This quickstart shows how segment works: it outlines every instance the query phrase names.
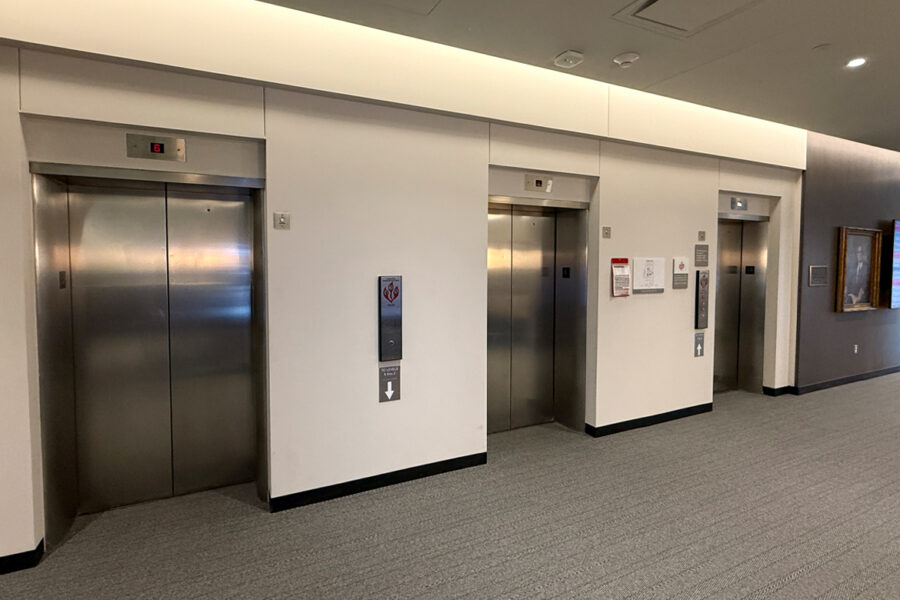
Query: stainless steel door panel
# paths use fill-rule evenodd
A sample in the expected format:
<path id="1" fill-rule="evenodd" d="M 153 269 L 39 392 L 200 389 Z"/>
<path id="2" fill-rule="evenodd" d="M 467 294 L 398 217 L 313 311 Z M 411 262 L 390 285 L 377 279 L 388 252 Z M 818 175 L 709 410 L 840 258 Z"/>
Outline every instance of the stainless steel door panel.
<path id="1" fill-rule="evenodd" d="M 717 276 L 715 326 L 714 374 L 714 391 L 719 392 L 736 388 L 738 380 L 738 341 L 740 318 L 741 286 L 741 223 L 720 221 L 718 228 Z"/>
<path id="2" fill-rule="evenodd" d="M 248 194 L 228 196 L 214 193 L 177 191 L 170 187 L 167 200 L 168 208 L 172 410 L 172 454 L 175 494 L 248 481 L 254 479 L 256 463 L 256 417 L 251 374 L 251 323 L 252 241 L 252 205 Z"/>
<path id="3" fill-rule="evenodd" d="M 172 495 L 166 266 L 165 200 L 162 184 L 153 189 L 70 187 L 69 194 L 72 287 L 79 487 L 82 513 L 143 500 Z"/>
<path id="4" fill-rule="evenodd" d="M 540 214 L 515 207 L 512 218 L 511 354 L 511 407 L 510 424 L 512 428 L 552 421 L 553 417 L 554 303 L 555 218 L 553 214 Z"/>
<path id="5" fill-rule="evenodd" d="M 559 210 L 556 215 L 556 262 L 555 275 L 556 281 L 554 383 L 554 417 L 556 421 L 576 430 L 583 430 L 585 423 L 585 376 L 587 275 L 586 271 L 588 224 L 586 210 Z"/>
<path id="6" fill-rule="evenodd" d="M 77 514 L 78 496 L 75 426 L 75 412 L 70 283 L 67 190 L 65 184 L 43 176 L 34 176 L 34 212 L 37 289 L 37 308 L 42 446 L 44 470 L 45 540 L 49 549 L 62 540 Z"/>
<path id="7" fill-rule="evenodd" d="M 738 388 L 760 394 L 762 387 L 764 353 L 765 307 L 766 287 L 768 222 L 744 222 L 743 227 L 741 260 L 742 258 L 740 292 L 741 296 L 740 323 L 738 358 Z"/>
<path id="8" fill-rule="evenodd" d="M 487 367 L 487 423 L 488 433 L 510 429 L 510 362 L 511 340 L 510 322 L 511 282 L 511 261 L 512 257 L 511 240 L 511 209 L 506 207 L 501 209 L 491 210 L 488 217 L 488 262 Z"/>

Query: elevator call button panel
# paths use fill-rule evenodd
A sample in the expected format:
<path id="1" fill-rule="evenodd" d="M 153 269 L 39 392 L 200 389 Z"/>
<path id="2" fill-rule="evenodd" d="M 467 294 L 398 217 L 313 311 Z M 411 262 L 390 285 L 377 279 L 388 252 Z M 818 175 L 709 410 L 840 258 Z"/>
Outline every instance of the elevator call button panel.
<path id="1" fill-rule="evenodd" d="M 709 284 L 710 272 L 708 269 L 696 270 L 695 303 L 695 329 L 706 329 L 708 326 L 709 304 Z"/>
<path id="2" fill-rule="evenodd" d="M 378 280 L 379 300 L 379 362 L 398 360 L 402 358 L 402 276 L 380 276 Z"/>
<path id="3" fill-rule="evenodd" d="M 126 156 L 130 158 L 141 158 L 185 162 L 186 156 L 185 139 L 161 136 L 153 136 L 138 134 L 126 133 Z"/>

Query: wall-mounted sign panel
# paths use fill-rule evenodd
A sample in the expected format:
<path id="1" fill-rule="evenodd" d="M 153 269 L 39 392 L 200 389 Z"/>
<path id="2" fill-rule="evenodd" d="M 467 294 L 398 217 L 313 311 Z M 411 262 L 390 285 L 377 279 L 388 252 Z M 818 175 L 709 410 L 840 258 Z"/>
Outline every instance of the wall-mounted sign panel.
<path id="1" fill-rule="evenodd" d="M 687 257 L 675 257 L 673 260 L 673 266 L 672 289 L 687 289 L 689 284 L 689 265 Z"/>
<path id="2" fill-rule="evenodd" d="M 709 266 L 709 244 L 697 244 L 694 247 L 695 251 L 694 262 L 695 267 L 705 267 Z"/>
<path id="3" fill-rule="evenodd" d="M 665 283 L 665 258 L 647 258 L 639 257 L 634 259 L 633 280 L 634 294 L 660 293 L 664 293 Z"/>
<path id="4" fill-rule="evenodd" d="M 631 272 L 628 258 L 611 258 L 611 275 L 612 297 L 626 297 L 630 295 L 631 291 Z"/>
<path id="5" fill-rule="evenodd" d="M 379 402 L 386 402 L 400 400 L 400 365 L 394 365 L 392 366 L 385 366 L 379 367 Z"/>
<path id="6" fill-rule="evenodd" d="M 828 285 L 828 265 L 810 265 L 809 270 L 808 283 L 809 287 L 823 287 Z"/>
<path id="7" fill-rule="evenodd" d="M 891 300 L 890 307 L 893 309 L 900 308 L 900 221 L 894 219 L 893 224 L 892 266 L 891 275 Z"/>
<path id="8" fill-rule="evenodd" d="M 704 329 L 708 327 L 709 305 L 709 282 L 710 270 L 698 270 L 696 274 L 695 299 L 695 329 Z"/>
<path id="9" fill-rule="evenodd" d="M 398 360 L 402 358 L 402 276 L 380 276 L 378 280 L 379 300 L 379 361 L 385 361 Z"/>
<path id="10" fill-rule="evenodd" d="M 695 357 L 700 357 L 704 356 L 705 336 L 706 335 L 702 332 L 694 334 L 693 355 Z"/>

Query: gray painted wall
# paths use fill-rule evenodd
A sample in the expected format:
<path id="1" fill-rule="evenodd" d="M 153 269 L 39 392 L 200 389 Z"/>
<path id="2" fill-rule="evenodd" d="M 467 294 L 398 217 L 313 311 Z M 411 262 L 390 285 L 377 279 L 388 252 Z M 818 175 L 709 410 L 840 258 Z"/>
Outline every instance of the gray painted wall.
<path id="1" fill-rule="evenodd" d="M 881 308 L 875 311 L 840 313 L 835 311 L 835 284 L 837 277 L 839 226 L 880 228 L 883 232 L 882 281 L 889 281 L 892 239 L 892 219 L 900 219 L 900 153 L 810 132 L 808 142 L 808 162 L 804 182 L 797 372 L 797 386 L 801 388 L 817 384 L 875 372 L 900 366 L 900 311 Z M 808 269 L 810 265 L 829 265 L 829 285 L 825 287 L 808 287 Z M 890 303 L 883 287 L 881 305 Z M 853 344 L 860 346 L 858 354 L 853 353 Z"/>

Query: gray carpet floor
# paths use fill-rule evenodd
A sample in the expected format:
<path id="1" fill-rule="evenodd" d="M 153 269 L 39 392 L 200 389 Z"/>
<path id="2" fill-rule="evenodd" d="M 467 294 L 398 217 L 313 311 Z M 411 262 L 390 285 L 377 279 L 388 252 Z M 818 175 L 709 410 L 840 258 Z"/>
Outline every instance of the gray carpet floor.
<path id="1" fill-rule="evenodd" d="M 766 397 L 734 392 L 716 396 L 714 412 L 598 439 L 551 424 L 489 436 L 489 464 L 270 515 L 254 499 L 250 485 L 138 505 L 79 519 L 71 537 L 34 569 L 0 577 L 0 597 L 17 599 L 230 598 L 542 598 L 690 599 L 713 598 L 827 598 L 900 599 L 900 376 L 894 375 L 801 396 Z"/>

